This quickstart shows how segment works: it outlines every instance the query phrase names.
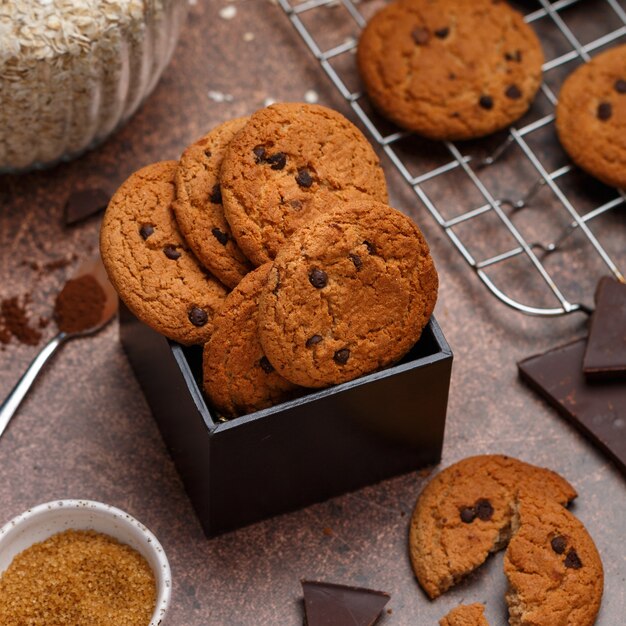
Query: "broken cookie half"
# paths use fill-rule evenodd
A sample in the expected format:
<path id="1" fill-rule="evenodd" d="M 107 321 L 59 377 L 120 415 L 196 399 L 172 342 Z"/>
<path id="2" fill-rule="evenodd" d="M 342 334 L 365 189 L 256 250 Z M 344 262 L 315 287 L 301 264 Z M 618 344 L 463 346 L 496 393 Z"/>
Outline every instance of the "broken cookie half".
<path id="1" fill-rule="evenodd" d="M 541 497 L 520 498 L 513 520 L 513 534 L 504 557 L 504 570 L 510 586 L 506 596 L 509 611 L 509 625 L 514 626 L 590 626 L 595 623 L 603 592 L 603 566 L 594 542 L 582 523 L 569 511 L 555 502 Z"/>

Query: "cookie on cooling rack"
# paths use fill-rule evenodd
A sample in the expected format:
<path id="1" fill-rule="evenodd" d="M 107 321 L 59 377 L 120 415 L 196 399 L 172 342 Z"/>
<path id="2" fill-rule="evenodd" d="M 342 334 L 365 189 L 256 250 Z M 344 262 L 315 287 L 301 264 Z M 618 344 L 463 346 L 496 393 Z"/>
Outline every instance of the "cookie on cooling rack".
<path id="1" fill-rule="evenodd" d="M 274 258 L 282 244 L 302 225 L 338 202 L 371 197 L 386 203 L 387 191 L 384 175 L 376 154 L 363 134 L 341 114 L 322 106 L 299 103 L 279 103 L 256 112 L 227 148 L 221 171 L 221 189 L 226 217 L 239 245 L 250 260 L 258 266 Z"/>
<path id="2" fill-rule="evenodd" d="M 509 457 L 498 455 L 483 455 L 467 458 L 448 467 L 432 479 L 419 496 L 411 520 L 409 540 L 409 549 L 412 566 L 421 586 L 431 598 L 436 598 L 482 564 L 490 554 L 503 548 L 509 539 L 517 501 L 525 497 L 539 495 L 564 505 L 576 497 L 576 492 L 568 482 L 556 473 Z"/>
<path id="3" fill-rule="evenodd" d="M 508 546 L 504 559 L 504 570 L 509 582 L 509 588 L 506 598 L 509 609 L 509 623 L 513 626 L 531 625 L 544 626 L 562 625 L 590 626 L 594 624 L 599 610 L 603 591 L 603 566 L 594 542 L 582 523 L 574 515 L 554 501 L 530 497 L 519 502 L 516 514 L 516 531 Z"/>
<path id="4" fill-rule="evenodd" d="M 543 54 L 538 38 L 522 17 L 506 3 L 489 0 L 400 0 L 385 7 L 372 18 L 363 32 L 358 45 L 358 66 L 366 89 L 377 110 L 401 126 L 433 139 L 442 140 L 456 140 L 480 137 L 505 128 L 524 115 L 530 106 L 541 83 Z"/>
<path id="5" fill-rule="evenodd" d="M 556 115 L 556 127 L 561 143 L 574 162 L 583 169 L 606 184 L 620 188 L 626 188 L 626 43 L 602 53 L 572 73 L 563 84 L 559 97 Z"/>
<path id="6" fill-rule="evenodd" d="M 439 620 L 439 626 L 489 626 L 488 622 L 484 615 L 484 605 L 479 603 L 468 605 L 461 605 L 453 609 L 445 616 Z"/>
<path id="7" fill-rule="evenodd" d="M 238 283 L 253 267 L 236 244 L 224 215 L 219 180 L 219 172 L 225 150 L 235 135 L 247 123 L 247 118 L 239 118 L 222 123 L 202 138 L 188 147 L 181 156 L 176 174 L 176 200 L 173 205 L 177 222 L 187 242 L 201 263 L 229 288 L 234 288 Z"/>
<path id="8" fill-rule="evenodd" d="M 132 174 L 114 194 L 104 215 L 100 235 L 101 256 L 111 282 L 128 308 L 143 322 L 158 332 L 182 344 L 201 344 L 207 341 L 213 331 L 213 316 L 222 305 L 227 293 L 226 287 L 202 268 L 184 240 L 174 219 L 171 206 L 175 196 L 174 178 L 178 163 L 174 160 L 149 165 Z"/>

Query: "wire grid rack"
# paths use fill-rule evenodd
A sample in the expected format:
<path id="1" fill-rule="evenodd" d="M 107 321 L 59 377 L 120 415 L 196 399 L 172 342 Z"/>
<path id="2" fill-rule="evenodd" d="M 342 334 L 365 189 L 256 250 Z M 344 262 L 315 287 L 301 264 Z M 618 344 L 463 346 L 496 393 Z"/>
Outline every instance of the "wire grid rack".
<path id="1" fill-rule="evenodd" d="M 324 47 L 305 22 L 306 15 L 312 12 L 335 10 L 343 6 L 360 31 L 367 22 L 361 9 L 369 3 L 365 0 L 277 0 L 280 6 L 334 85 L 356 114 L 367 130 L 392 162 L 477 276 L 499 300 L 516 310 L 531 315 L 552 317 L 580 311 L 590 313 L 592 308 L 580 301 L 570 301 L 545 262 L 548 256 L 561 251 L 562 243 L 576 231 L 584 236 L 605 270 L 624 282 L 624 275 L 588 225 L 591 221 L 626 203 L 626 194 L 621 190 L 610 191 L 611 196 L 599 204 L 581 211 L 569 196 L 565 178 L 576 167 L 569 163 L 552 170 L 531 147 L 529 137 L 554 123 L 557 100 L 554 89 L 544 80 L 541 89 L 549 104 L 548 113 L 520 127 L 511 127 L 505 139 L 487 157 L 480 159 L 464 154 L 464 145 L 443 141 L 448 155 L 444 163 L 417 175 L 413 174 L 397 145 L 411 133 L 383 126 L 369 110 L 367 96 L 361 91 L 354 91 L 335 68 L 334 62 L 343 55 L 356 53 L 357 37 L 346 38 L 338 44 Z M 534 10 L 525 12 L 524 20 L 530 24 L 549 19 L 565 39 L 568 49 L 544 63 L 543 75 L 574 61 L 587 62 L 593 52 L 605 46 L 626 42 L 626 11 L 619 0 L 599 0 L 586 7 L 592 21 L 599 4 L 610 11 L 616 25 L 589 42 L 582 44 L 561 15 L 564 10 L 590 0 L 537 0 Z M 527 206 L 541 189 L 547 189 L 553 196 L 552 200 L 565 214 L 567 223 L 558 236 L 548 244 L 529 241 L 517 226 L 513 218 L 517 210 Z M 492 165 L 514 145 L 532 167 L 534 180 L 520 200 L 506 200 L 498 197 L 481 178 L 481 171 Z M 460 170 L 478 191 L 482 204 L 452 217 L 446 217 L 425 188 L 428 182 L 439 179 L 453 170 Z M 504 251 L 479 258 L 474 255 L 457 229 L 460 225 L 469 224 L 488 213 L 496 215 L 498 227 L 508 230 L 512 244 Z M 508 282 L 503 288 L 492 279 L 493 269 L 520 258 L 525 260 L 526 272 L 535 272 L 543 289 L 547 289 L 546 304 L 524 302 L 508 293 Z M 324 40 L 333 29 L 332 15 L 328 12 Z"/>

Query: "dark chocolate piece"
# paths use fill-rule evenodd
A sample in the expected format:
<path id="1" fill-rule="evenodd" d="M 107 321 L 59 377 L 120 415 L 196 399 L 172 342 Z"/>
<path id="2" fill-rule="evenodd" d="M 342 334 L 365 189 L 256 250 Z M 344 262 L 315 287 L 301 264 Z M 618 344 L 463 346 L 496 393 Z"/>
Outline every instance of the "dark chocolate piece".
<path id="1" fill-rule="evenodd" d="M 64 221 L 65 225 L 72 225 L 89 217 L 105 209 L 109 202 L 110 196 L 106 191 L 100 188 L 89 188 L 72 192 L 66 202 L 64 209 Z"/>
<path id="2" fill-rule="evenodd" d="M 350 350 L 346 348 L 342 348 L 344 349 L 337 350 L 334 355 L 333 358 L 336 363 L 342 365 L 346 364 L 349 359 L 350 355 Z"/>
<path id="3" fill-rule="evenodd" d="M 192 306 L 188 313 L 189 320 L 193 325 L 197 327 L 201 327 L 205 325 L 208 320 L 208 316 L 207 312 L 203 309 L 196 306 Z"/>
<path id="4" fill-rule="evenodd" d="M 582 339 L 549 351 L 544 354 L 528 358 L 518 363 L 519 372 L 522 379 L 569 420 L 616 462 L 620 469 L 626 473 L 626 386 L 622 380 L 598 381 L 587 381 L 582 369 L 583 355 L 588 340 Z"/>
<path id="5" fill-rule="evenodd" d="M 328 282 L 328 277 L 325 271 L 315 268 L 309 273 L 309 281 L 315 288 L 320 289 L 324 288 Z"/>
<path id="6" fill-rule="evenodd" d="M 571 548 L 568 552 L 564 561 L 565 567 L 572 569 L 580 569 L 583 565 L 575 549 Z"/>
<path id="7" fill-rule="evenodd" d="M 479 100 L 479 104 L 482 108 L 486 110 L 490 110 L 493 108 L 494 104 L 493 99 L 491 96 L 487 95 L 482 95 Z"/>
<path id="8" fill-rule="evenodd" d="M 559 535 L 554 537 L 551 541 L 551 546 L 553 551 L 557 554 L 563 554 L 567 545 L 567 541 L 564 537 Z"/>
<path id="9" fill-rule="evenodd" d="M 487 521 L 491 519 L 493 515 L 494 511 L 493 507 L 488 499 L 482 499 L 478 500 L 475 505 L 476 516 L 482 521 Z"/>
<path id="10" fill-rule="evenodd" d="M 313 183 L 313 179 L 310 173 L 307 169 L 303 168 L 299 170 L 298 169 L 298 173 L 296 177 L 296 180 L 299 186 L 306 188 L 310 188 Z"/>
<path id="11" fill-rule="evenodd" d="M 460 517 L 463 522 L 467 524 L 472 523 L 476 517 L 476 513 L 474 507 L 462 507 L 460 510 Z"/>
<path id="12" fill-rule="evenodd" d="M 380 616 L 391 596 L 387 593 L 369 589 L 329 583 L 303 580 L 301 582 L 303 589 L 305 613 L 307 626 L 373 626 Z"/>
<path id="13" fill-rule="evenodd" d="M 220 229 L 216 227 L 211 230 L 213 235 L 217 240 L 220 244 L 225 245 L 228 243 L 229 239 L 229 235 L 226 233 L 220 230 Z"/>
<path id="14" fill-rule="evenodd" d="M 306 340 L 305 347 L 310 348 L 319 343 L 323 340 L 322 336 L 318 334 L 315 334 L 310 337 Z"/>
<path id="15" fill-rule="evenodd" d="M 612 107 L 611 103 L 607 102 L 603 102 L 598 105 L 597 110 L 597 118 L 601 121 L 605 121 L 609 120 L 612 116 Z"/>
<path id="16" fill-rule="evenodd" d="M 583 362 L 583 371 L 588 378 L 626 378 L 626 285 L 610 277 L 604 277 L 599 281 L 595 296 L 596 308 L 592 318 L 589 336 Z"/>

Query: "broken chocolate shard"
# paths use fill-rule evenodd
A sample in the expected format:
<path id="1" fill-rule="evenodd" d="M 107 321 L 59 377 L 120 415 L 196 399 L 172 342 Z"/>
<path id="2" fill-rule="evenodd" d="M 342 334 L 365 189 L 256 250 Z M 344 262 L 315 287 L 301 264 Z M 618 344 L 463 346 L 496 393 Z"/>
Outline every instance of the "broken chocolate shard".
<path id="1" fill-rule="evenodd" d="M 330 583 L 303 580 L 301 582 L 303 589 L 305 613 L 307 626 L 374 626 L 391 597 L 388 593 L 374 590 Z"/>
<path id="2" fill-rule="evenodd" d="M 599 281 L 595 296 L 596 308 L 592 317 L 591 326 L 583 361 L 583 370 L 586 376 L 591 379 L 626 378 L 626 285 L 610 277 L 604 277 Z"/>
<path id="3" fill-rule="evenodd" d="M 526 383 L 568 419 L 611 458 L 615 461 L 621 471 L 626 473 L 626 386 L 623 380 L 608 380 L 588 381 L 583 373 L 582 364 L 587 340 L 583 339 L 554 349 L 540 355 L 528 358 L 518 363 L 519 372 L 522 379 Z"/>
<path id="4" fill-rule="evenodd" d="M 64 209 L 64 222 L 66 226 L 75 224 L 105 209 L 109 202 L 110 196 L 107 192 L 100 188 L 89 188 L 85 189 L 73 191 L 67 199 Z"/>

